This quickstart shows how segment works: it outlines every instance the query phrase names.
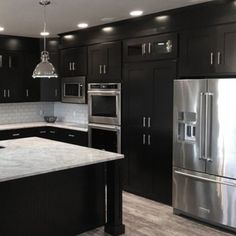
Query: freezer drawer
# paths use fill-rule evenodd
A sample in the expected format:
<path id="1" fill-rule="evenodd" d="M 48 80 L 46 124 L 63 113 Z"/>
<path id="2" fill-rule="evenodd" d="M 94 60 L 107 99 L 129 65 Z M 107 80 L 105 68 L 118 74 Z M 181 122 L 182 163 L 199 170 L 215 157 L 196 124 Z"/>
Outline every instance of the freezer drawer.
<path id="1" fill-rule="evenodd" d="M 173 208 L 185 213 L 202 219 L 210 223 L 218 224 L 236 229 L 236 180 L 228 179 L 186 170 L 177 168 L 174 168 L 173 173 Z"/>

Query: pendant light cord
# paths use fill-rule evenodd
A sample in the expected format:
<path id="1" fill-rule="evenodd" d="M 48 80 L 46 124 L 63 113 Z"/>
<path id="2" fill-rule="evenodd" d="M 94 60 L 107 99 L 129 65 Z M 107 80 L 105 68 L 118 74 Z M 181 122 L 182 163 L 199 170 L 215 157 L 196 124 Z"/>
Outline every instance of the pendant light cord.
<path id="1" fill-rule="evenodd" d="M 45 2 L 43 6 L 44 8 L 43 15 L 44 29 L 44 51 L 46 51 L 46 34 L 45 36 L 46 28 L 46 5 Z"/>

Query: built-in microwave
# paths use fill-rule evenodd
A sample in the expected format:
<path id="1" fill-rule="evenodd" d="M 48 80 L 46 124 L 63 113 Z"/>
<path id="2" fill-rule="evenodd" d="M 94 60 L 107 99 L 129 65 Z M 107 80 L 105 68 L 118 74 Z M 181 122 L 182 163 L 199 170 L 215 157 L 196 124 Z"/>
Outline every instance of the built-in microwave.
<path id="1" fill-rule="evenodd" d="M 62 102 L 69 103 L 86 103 L 86 77 L 82 76 L 77 76 L 79 77 L 66 77 L 62 78 Z"/>
<path id="2" fill-rule="evenodd" d="M 89 123 L 105 124 L 112 125 L 121 125 L 121 84 L 119 83 L 91 83 L 89 84 L 88 85 L 88 107 Z"/>

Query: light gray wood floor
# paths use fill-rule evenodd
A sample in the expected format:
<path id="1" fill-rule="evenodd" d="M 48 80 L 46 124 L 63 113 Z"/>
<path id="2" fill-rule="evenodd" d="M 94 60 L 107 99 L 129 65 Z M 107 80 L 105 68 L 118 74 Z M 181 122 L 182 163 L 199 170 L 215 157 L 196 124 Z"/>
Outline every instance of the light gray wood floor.
<path id="1" fill-rule="evenodd" d="M 125 235 L 132 236 L 228 236 L 232 234 L 221 231 L 212 227 L 209 227 L 196 221 L 191 220 L 183 217 L 178 216 L 173 214 L 171 207 L 128 193 L 123 193 L 124 207 L 124 223 L 126 226 L 126 231 Z M 87 236 L 103 236 L 105 235 L 103 227 L 80 235 Z"/>

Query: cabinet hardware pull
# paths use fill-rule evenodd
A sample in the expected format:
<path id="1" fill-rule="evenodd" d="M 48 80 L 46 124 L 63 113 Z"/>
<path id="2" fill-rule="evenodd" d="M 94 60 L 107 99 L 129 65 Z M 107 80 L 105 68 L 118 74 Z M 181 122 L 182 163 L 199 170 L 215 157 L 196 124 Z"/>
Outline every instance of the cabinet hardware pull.
<path id="1" fill-rule="evenodd" d="M 9 56 L 9 68 L 12 68 L 12 58 L 13 57 Z"/>
<path id="2" fill-rule="evenodd" d="M 4 89 L 4 98 L 6 98 L 6 89 Z"/>
<path id="3" fill-rule="evenodd" d="M 151 143 L 151 135 L 148 135 L 148 144 L 150 147 Z"/>
<path id="4" fill-rule="evenodd" d="M 147 144 L 146 143 L 146 136 L 147 135 L 143 134 L 143 145 Z"/>
<path id="5" fill-rule="evenodd" d="M 212 51 L 210 54 L 210 62 L 212 66 L 214 63 L 214 53 Z"/>
<path id="6" fill-rule="evenodd" d="M 142 55 L 143 57 L 146 53 L 146 43 L 142 44 Z"/>
<path id="7" fill-rule="evenodd" d="M 152 127 L 151 126 L 151 119 L 152 118 L 148 117 L 148 128 Z"/>
<path id="8" fill-rule="evenodd" d="M 106 66 L 105 64 L 103 67 L 104 74 L 106 74 L 107 73 Z"/>
<path id="9" fill-rule="evenodd" d="M 99 65 L 99 73 L 102 74 L 102 65 Z"/>
<path id="10" fill-rule="evenodd" d="M 146 117 L 143 117 L 143 127 L 146 127 Z"/>
<path id="11" fill-rule="evenodd" d="M 76 135 L 70 134 L 68 134 L 68 137 L 74 138 L 75 136 Z"/>
<path id="12" fill-rule="evenodd" d="M 9 89 L 7 90 L 8 98 L 10 98 L 10 90 Z"/>
<path id="13" fill-rule="evenodd" d="M 11 135 L 14 137 L 20 136 L 20 133 L 16 133 Z"/>
<path id="14" fill-rule="evenodd" d="M 50 131 L 51 134 L 55 134 L 55 131 Z"/>
<path id="15" fill-rule="evenodd" d="M 59 90 L 55 89 L 55 97 L 59 96 L 58 95 L 58 91 Z"/>
<path id="16" fill-rule="evenodd" d="M 29 97 L 29 91 L 30 90 L 26 89 L 26 97 Z"/>
<path id="17" fill-rule="evenodd" d="M 45 134 L 47 132 L 45 131 L 40 131 L 40 134 Z"/>
<path id="18" fill-rule="evenodd" d="M 222 64 L 221 63 L 221 52 L 219 52 L 217 53 L 217 57 L 218 65 Z"/>
<path id="19" fill-rule="evenodd" d="M 73 71 L 75 71 L 75 62 L 73 62 L 72 65 Z"/>
<path id="20" fill-rule="evenodd" d="M 2 61 L 3 57 L 4 56 L 0 55 L 0 66 L 2 69 L 3 65 L 3 59 Z"/>
<path id="21" fill-rule="evenodd" d="M 69 64 L 69 70 L 71 71 L 72 70 L 71 67 L 71 61 Z"/>
<path id="22" fill-rule="evenodd" d="M 151 43 L 149 41 L 148 46 L 148 53 L 151 54 Z"/>

